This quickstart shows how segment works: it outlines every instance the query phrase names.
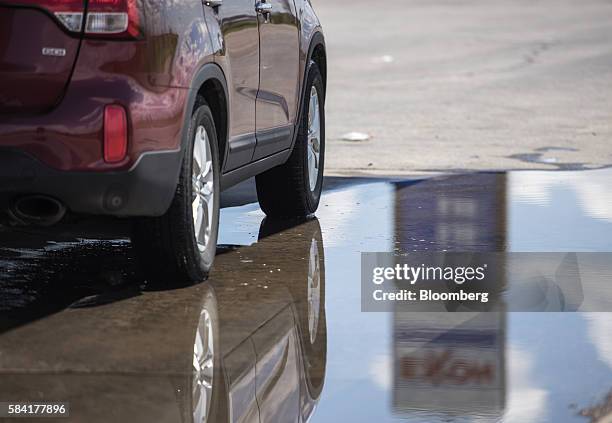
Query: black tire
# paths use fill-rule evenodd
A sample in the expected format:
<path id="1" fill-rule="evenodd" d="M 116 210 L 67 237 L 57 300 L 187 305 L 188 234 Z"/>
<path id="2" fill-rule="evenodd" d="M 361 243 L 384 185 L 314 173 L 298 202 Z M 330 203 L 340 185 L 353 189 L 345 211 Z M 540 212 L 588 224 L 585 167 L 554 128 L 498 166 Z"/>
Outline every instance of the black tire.
<path id="1" fill-rule="evenodd" d="M 298 132 L 292 154 L 286 163 L 261 174 L 256 177 L 256 184 L 259 203 L 266 215 L 272 217 L 296 217 L 312 215 L 318 208 L 322 188 L 325 150 L 325 113 L 324 109 L 325 93 L 322 76 L 316 63 L 311 61 L 307 72 L 304 97 Z M 308 167 L 308 138 L 310 93 L 313 87 L 316 89 L 319 101 L 320 137 L 320 151 L 318 172 L 315 188 L 311 191 Z"/>
<path id="2" fill-rule="evenodd" d="M 167 285 L 182 285 L 201 281 L 207 278 L 215 257 L 219 223 L 219 166 L 218 139 L 211 110 L 201 97 L 190 121 L 188 136 L 191 142 L 185 152 L 175 196 L 168 211 L 161 217 L 141 219 L 135 222 L 132 240 L 146 277 L 151 282 Z M 210 235 L 203 251 L 198 248 L 194 228 L 192 205 L 192 171 L 194 147 L 196 132 L 200 126 L 204 127 L 209 141 L 212 158 L 213 180 L 213 203 Z"/>

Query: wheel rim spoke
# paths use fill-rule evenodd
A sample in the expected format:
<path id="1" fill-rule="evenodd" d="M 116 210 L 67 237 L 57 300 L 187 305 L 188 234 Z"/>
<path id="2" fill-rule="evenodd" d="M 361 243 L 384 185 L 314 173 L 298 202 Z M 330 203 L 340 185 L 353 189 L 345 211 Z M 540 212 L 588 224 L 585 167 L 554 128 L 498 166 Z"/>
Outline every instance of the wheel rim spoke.
<path id="1" fill-rule="evenodd" d="M 320 122 L 320 110 L 318 93 L 314 85 L 311 89 L 310 95 L 308 117 L 307 148 L 308 173 L 309 179 L 309 186 L 311 191 L 315 191 L 317 184 L 319 175 L 320 145 L 320 135 L 321 131 Z"/>
<path id="2" fill-rule="evenodd" d="M 214 174 L 210 141 L 206 130 L 203 126 L 199 126 L 195 133 L 193 152 L 192 177 L 192 212 L 194 233 L 198 249 L 202 252 L 206 250 L 210 238 L 214 204 Z"/>

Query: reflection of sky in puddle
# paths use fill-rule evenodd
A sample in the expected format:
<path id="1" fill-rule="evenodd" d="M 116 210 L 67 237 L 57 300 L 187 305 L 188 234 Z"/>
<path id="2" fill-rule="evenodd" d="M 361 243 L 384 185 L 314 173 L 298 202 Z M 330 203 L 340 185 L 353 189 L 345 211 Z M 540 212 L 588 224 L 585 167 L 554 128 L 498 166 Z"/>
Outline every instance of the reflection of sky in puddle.
<path id="1" fill-rule="evenodd" d="M 505 175 L 484 174 L 459 176 L 399 185 L 379 183 L 328 193 L 318 214 L 322 228 L 326 253 L 328 346 L 328 362 L 324 393 L 312 421 L 335 421 L 340 414 L 348 421 L 365 422 L 404 419 L 412 421 L 487 421 L 538 422 L 587 421 L 577 415 L 579 408 L 594 404 L 612 388 L 612 313 L 511 313 L 485 316 L 489 329 L 495 332 L 499 343 L 488 349 L 466 343 L 440 347 L 440 342 L 403 343 L 393 337 L 398 329 L 418 327 L 435 331 L 445 338 L 464 333 L 485 333 L 488 329 L 471 321 L 458 324 L 459 315 L 440 323 L 439 316 L 403 316 L 391 313 L 360 313 L 359 251 L 425 250 L 484 251 L 612 251 L 612 171 L 603 170 L 588 172 L 524 172 Z M 447 350 L 453 351 L 455 359 L 483 364 L 489 358 L 495 367 L 495 380 L 488 384 L 430 383 L 425 379 L 403 380 L 398 364 L 400 359 L 418 363 Z"/>
<path id="2" fill-rule="evenodd" d="M 360 313 L 360 251 L 392 251 L 393 229 L 393 218 L 389 209 L 394 200 L 393 187 L 384 183 L 357 187 L 348 195 L 341 191 L 332 193 L 340 203 L 324 197 L 319 215 L 326 251 L 326 280 L 332 282 L 326 285 L 328 344 L 326 383 L 322 399 L 313 421 L 333 421 L 341 409 L 348 421 L 375 421 L 389 411 L 388 391 L 379 389 L 379 385 L 390 386 L 390 352 L 392 324 L 392 315 L 387 313 Z"/>
<path id="3" fill-rule="evenodd" d="M 585 172 L 522 172 L 510 173 L 507 178 L 508 182 L 507 196 L 508 202 L 508 242 L 510 251 L 612 251 L 612 168 Z"/>
<path id="4" fill-rule="evenodd" d="M 535 389 L 543 394 L 537 415 L 541 416 L 540 421 L 567 421 L 571 412 L 570 405 L 575 404 L 582 406 L 591 404 L 612 388 L 612 344 L 609 337 L 612 332 L 612 313 L 572 313 L 532 314 L 510 313 L 508 325 L 508 337 L 512 348 L 528 356 L 533 365 L 529 375 L 529 389 Z M 508 225 L 509 249 L 513 251 L 612 251 L 612 173 L 610 169 L 587 172 L 517 172 L 508 176 L 508 196 L 509 206 Z M 513 408 L 512 398 L 522 395 L 511 390 L 509 409 Z M 530 402 L 518 402 L 517 407 Z M 508 363 L 514 363 L 510 354 Z M 513 388 L 512 379 L 509 387 Z"/>
<path id="5" fill-rule="evenodd" d="M 256 202 L 255 204 L 248 204 L 243 206 L 226 208 L 221 210 L 220 219 L 220 227 L 218 244 L 232 245 L 249 246 L 257 242 L 260 223 L 264 219 L 265 215 L 261 210 Z"/>

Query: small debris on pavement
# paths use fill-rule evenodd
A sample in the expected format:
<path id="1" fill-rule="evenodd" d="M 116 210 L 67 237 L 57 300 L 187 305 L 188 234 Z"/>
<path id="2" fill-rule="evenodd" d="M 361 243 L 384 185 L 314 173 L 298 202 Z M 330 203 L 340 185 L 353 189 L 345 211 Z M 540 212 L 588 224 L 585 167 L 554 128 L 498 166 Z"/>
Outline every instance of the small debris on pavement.
<path id="1" fill-rule="evenodd" d="M 360 132 L 350 132 L 345 134 L 340 138 L 345 141 L 350 141 L 357 142 L 366 141 L 370 139 L 370 135 Z"/>
<path id="2" fill-rule="evenodd" d="M 395 61 L 394 57 L 390 55 L 382 55 L 384 56 L 380 56 L 374 57 L 372 61 L 375 63 L 391 63 Z"/>

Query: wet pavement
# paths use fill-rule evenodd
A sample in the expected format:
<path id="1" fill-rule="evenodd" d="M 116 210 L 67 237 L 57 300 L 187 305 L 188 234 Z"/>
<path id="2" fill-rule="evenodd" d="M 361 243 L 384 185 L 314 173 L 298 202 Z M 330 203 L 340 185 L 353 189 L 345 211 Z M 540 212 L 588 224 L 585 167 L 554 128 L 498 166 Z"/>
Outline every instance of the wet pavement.
<path id="1" fill-rule="evenodd" d="M 245 183 L 226 193 L 221 217 L 220 248 L 209 282 L 173 289 L 145 284 L 124 228 L 91 227 L 86 239 L 75 236 L 85 223 L 71 223 L 55 229 L 52 237 L 32 230 L 8 231 L 0 227 L 0 401 L 69 401 L 71 418 L 56 421 L 101 422 L 214 422 L 328 422 L 441 421 L 568 422 L 609 421 L 612 383 L 612 313 L 361 313 L 360 251 L 512 251 L 573 252 L 612 251 L 612 170 L 603 171 L 480 173 L 415 180 L 330 178 L 316 219 L 287 222 L 267 221 L 255 202 L 253 186 Z"/>

